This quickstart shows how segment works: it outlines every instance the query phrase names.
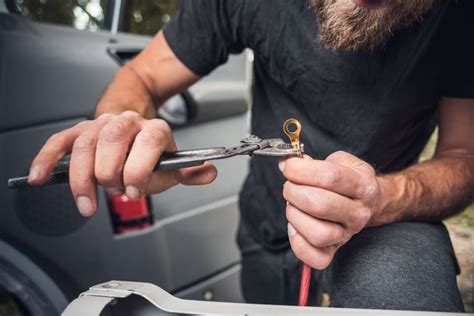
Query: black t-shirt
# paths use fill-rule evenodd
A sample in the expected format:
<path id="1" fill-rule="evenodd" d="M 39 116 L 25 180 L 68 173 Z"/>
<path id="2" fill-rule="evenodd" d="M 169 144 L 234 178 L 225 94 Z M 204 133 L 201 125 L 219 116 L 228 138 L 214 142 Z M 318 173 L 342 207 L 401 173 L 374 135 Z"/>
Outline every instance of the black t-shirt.
<path id="1" fill-rule="evenodd" d="M 204 76 L 226 61 L 229 54 L 242 52 L 244 48 L 251 48 L 255 54 L 252 117 L 252 133 L 264 138 L 286 137 L 282 134 L 282 123 L 287 119 L 293 117 L 301 121 L 303 127 L 302 136 L 306 153 L 314 158 L 323 159 L 332 152 L 342 150 L 352 153 L 370 163 L 380 172 L 393 172 L 404 168 L 415 162 L 437 123 L 437 105 L 441 96 L 474 98 L 474 21 L 474 0 L 439 1 L 437 6 L 427 13 L 421 22 L 395 33 L 385 46 L 370 54 L 333 53 L 317 40 L 317 25 L 315 16 L 306 0 L 183 0 L 180 9 L 164 29 L 165 38 L 178 58 L 197 75 Z M 251 171 L 242 189 L 240 198 L 241 220 L 253 238 L 270 249 L 280 249 L 288 246 L 284 199 L 282 195 L 283 178 L 277 167 L 277 160 L 256 157 L 251 159 Z"/>

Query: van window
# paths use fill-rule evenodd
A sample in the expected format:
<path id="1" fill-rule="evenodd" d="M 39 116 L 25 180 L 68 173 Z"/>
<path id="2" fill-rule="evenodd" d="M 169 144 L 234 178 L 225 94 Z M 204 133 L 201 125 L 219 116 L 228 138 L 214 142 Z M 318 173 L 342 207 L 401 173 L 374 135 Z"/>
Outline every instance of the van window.
<path id="1" fill-rule="evenodd" d="M 118 19 L 118 31 L 143 35 L 154 35 L 169 21 L 171 16 L 178 8 L 180 4 L 180 0 L 94 0 L 7 0 L 16 4 L 17 11 L 23 15 L 35 21 L 70 26 L 82 30 L 96 31 L 99 30 L 110 30 L 113 18 Z M 115 12 L 120 12 L 120 16 L 113 16 Z"/>
<path id="2" fill-rule="evenodd" d="M 180 0 L 129 0 L 125 2 L 124 13 L 121 27 L 121 31 L 130 33 L 146 35 L 153 35 L 159 31 L 170 19 L 171 15 L 176 11 L 180 4 Z"/>
<path id="3" fill-rule="evenodd" d="M 18 9 L 22 15 L 36 21 L 71 26 L 77 29 L 93 31 L 105 29 L 105 17 L 107 10 L 107 6 L 113 1 L 105 0 L 15 0 Z"/>

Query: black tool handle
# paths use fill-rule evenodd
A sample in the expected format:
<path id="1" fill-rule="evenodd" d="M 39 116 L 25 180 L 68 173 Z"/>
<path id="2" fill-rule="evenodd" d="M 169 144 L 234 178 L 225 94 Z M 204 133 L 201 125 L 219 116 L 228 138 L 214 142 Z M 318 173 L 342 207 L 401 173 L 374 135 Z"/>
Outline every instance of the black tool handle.
<path id="1" fill-rule="evenodd" d="M 69 175 L 68 171 L 59 171 L 57 172 L 53 172 L 49 178 L 43 185 L 51 185 L 56 184 L 67 183 L 69 180 Z M 11 189 L 18 189 L 32 186 L 28 183 L 28 178 L 29 177 L 26 176 L 22 177 L 12 178 L 8 180 L 8 188 Z"/>
<path id="2" fill-rule="evenodd" d="M 225 148 L 219 147 L 211 148 L 197 150 L 181 151 L 173 153 L 164 153 L 154 169 L 154 171 L 176 170 L 177 169 L 202 165 L 205 161 L 224 157 L 224 155 L 220 154 Z M 69 158 L 71 157 L 67 156 L 59 161 L 49 178 L 42 186 L 66 183 L 69 181 Z M 8 189 L 19 189 L 27 187 L 34 187 L 28 183 L 28 179 L 27 175 L 22 177 L 12 178 L 8 180 Z"/>

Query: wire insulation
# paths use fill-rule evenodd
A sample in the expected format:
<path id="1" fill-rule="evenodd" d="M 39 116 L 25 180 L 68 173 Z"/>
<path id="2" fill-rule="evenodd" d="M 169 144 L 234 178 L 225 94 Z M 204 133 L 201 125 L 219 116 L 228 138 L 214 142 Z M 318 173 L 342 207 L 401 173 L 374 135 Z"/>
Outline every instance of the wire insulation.
<path id="1" fill-rule="evenodd" d="M 311 275 L 312 269 L 309 265 L 305 264 L 303 264 L 301 272 L 300 290 L 299 295 L 298 306 L 307 306 L 308 304 L 309 290 L 311 279 Z"/>

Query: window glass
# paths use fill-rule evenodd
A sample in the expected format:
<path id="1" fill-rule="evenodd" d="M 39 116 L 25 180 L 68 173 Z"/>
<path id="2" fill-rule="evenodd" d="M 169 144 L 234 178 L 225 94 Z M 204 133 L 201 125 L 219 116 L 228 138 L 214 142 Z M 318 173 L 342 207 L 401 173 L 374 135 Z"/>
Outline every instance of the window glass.
<path id="1" fill-rule="evenodd" d="M 159 31 L 170 19 L 171 15 L 176 11 L 180 4 L 180 0 L 130 0 L 125 1 L 125 5 L 123 18 L 121 26 L 121 31 L 126 32 L 145 35 L 153 35 Z"/>
<path id="2" fill-rule="evenodd" d="M 104 29 L 105 13 L 109 0 L 16 0 L 16 4 L 23 15 L 35 21 L 51 23 L 71 26 L 78 29 L 84 30 L 95 31 L 100 29 Z"/>

